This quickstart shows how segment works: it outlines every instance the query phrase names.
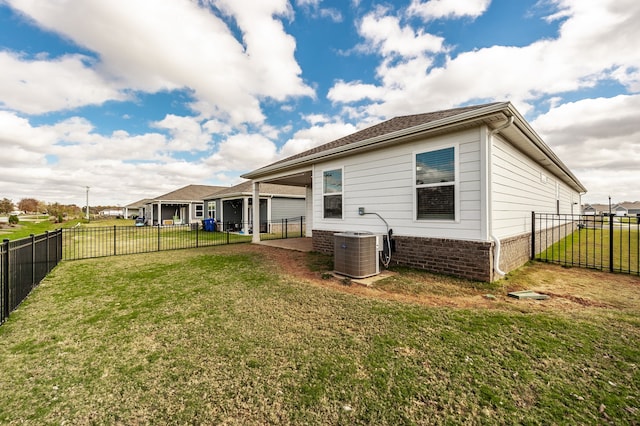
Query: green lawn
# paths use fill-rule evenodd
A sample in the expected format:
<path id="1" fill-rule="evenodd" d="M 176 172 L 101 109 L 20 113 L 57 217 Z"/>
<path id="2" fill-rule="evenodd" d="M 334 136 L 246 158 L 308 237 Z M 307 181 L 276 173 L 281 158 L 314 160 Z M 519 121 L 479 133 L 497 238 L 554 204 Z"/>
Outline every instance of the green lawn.
<path id="1" fill-rule="evenodd" d="M 625 306 L 554 310 L 523 302 L 486 309 L 434 307 L 372 298 L 337 290 L 339 283 L 323 286 L 290 277 L 267 255 L 269 248 L 241 245 L 63 262 L 0 328 L 0 367 L 3 389 L 0 393 L 0 424 L 318 424 L 602 424 L 635 424 L 640 417 L 640 301 L 636 294 Z M 459 280 L 448 280 L 447 285 L 460 287 L 462 293 L 501 289 Z M 393 285 L 405 287 L 422 273 L 402 270 Z M 311 253 L 307 258 L 319 270 L 324 261 Z M 518 274 L 510 274 L 508 284 L 518 280 Z"/>
<path id="2" fill-rule="evenodd" d="M 536 258 L 571 265 L 578 265 L 608 270 L 610 265 L 610 237 L 608 228 L 604 229 L 593 229 L 583 228 L 576 231 L 552 245 L 546 250 L 539 254 Z M 640 239 L 640 234 L 637 228 L 613 229 L 613 267 L 615 271 L 636 272 L 640 271 L 640 255 L 639 251 Z"/>
<path id="3" fill-rule="evenodd" d="M 118 219 L 102 220 L 87 222 L 83 219 L 74 219 L 61 223 L 56 223 L 50 220 L 48 216 L 41 216 L 28 216 L 26 217 L 20 216 L 20 222 L 14 226 L 9 226 L 4 223 L 5 227 L 0 228 L 0 239 L 4 239 L 15 240 L 28 237 L 32 234 L 37 235 L 45 233 L 45 231 L 52 231 L 61 228 L 70 228 L 79 224 L 84 227 L 111 227 L 115 225 L 120 226 L 134 226 L 134 220 Z"/>

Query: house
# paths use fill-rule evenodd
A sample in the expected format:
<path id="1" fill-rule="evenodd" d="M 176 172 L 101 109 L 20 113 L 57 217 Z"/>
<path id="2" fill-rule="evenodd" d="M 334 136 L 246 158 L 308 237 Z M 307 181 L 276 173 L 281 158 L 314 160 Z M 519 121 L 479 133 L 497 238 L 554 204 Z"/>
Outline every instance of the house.
<path id="1" fill-rule="evenodd" d="M 251 181 L 247 181 L 204 197 L 205 209 L 208 218 L 212 218 L 224 225 L 225 230 L 249 233 L 253 227 L 253 185 Z M 298 218 L 306 215 L 305 189 L 301 187 L 265 183 L 261 185 L 259 201 L 260 205 L 260 232 L 273 232 L 272 227 L 280 226 L 280 220 Z"/>
<path id="2" fill-rule="evenodd" d="M 333 252 L 334 233 L 347 231 L 365 231 L 387 235 L 387 228 L 392 229 L 394 250 L 390 263 L 491 282 L 530 259 L 532 211 L 570 214 L 574 206 L 580 205 L 585 188 L 573 174 L 541 139 L 510 102 L 501 102 L 397 117 L 245 174 L 242 177 L 254 180 L 254 216 L 258 215 L 256 202 L 261 186 L 268 183 L 304 187 L 307 195 L 306 235 L 312 237 L 314 250 L 329 254 Z M 253 234 L 253 242 L 259 241 L 259 234 Z"/>
<path id="3" fill-rule="evenodd" d="M 110 209 L 105 209 L 98 212 L 99 216 L 104 217 L 123 217 L 124 215 L 124 209 L 122 208 L 108 208 Z"/>
<path id="4" fill-rule="evenodd" d="M 594 216 L 604 214 L 608 214 L 609 212 L 609 205 L 603 204 L 585 204 L 582 210 L 582 214 L 587 215 L 592 215 Z"/>
<path id="5" fill-rule="evenodd" d="M 184 187 L 149 200 L 143 205 L 144 213 L 144 217 L 147 223 L 151 225 L 174 225 L 187 224 L 199 222 L 205 218 L 204 207 L 204 197 L 213 193 L 227 189 L 229 187 L 205 185 L 189 185 Z"/>
<path id="6" fill-rule="evenodd" d="M 640 202 L 629 202 L 625 201 L 625 202 L 615 204 L 612 208 L 612 213 L 614 213 L 618 216 L 640 216 Z"/>
<path id="7" fill-rule="evenodd" d="M 124 207 L 124 215 L 125 219 L 132 218 L 143 217 L 145 216 L 144 211 L 144 206 L 151 203 L 153 201 L 149 199 L 142 199 L 135 202 L 128 204 Z"/>

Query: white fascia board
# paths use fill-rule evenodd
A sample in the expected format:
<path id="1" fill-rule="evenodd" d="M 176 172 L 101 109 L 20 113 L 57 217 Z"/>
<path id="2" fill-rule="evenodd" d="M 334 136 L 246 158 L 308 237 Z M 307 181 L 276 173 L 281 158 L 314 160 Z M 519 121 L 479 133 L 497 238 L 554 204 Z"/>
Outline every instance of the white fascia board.
<path id="1" fill-rule="evenodd" d="M 281 163 L 267 166 L 245 174 L 240 176 L 246 179 L 255 179 L 274 172 L 288 169 L 294 167 L 317 162 L 317 160 L 335 156 L 346 153 L 350 151 L 354 151 L 374 145 L 382 144 L 400 139 L 420 133 L 427 133 L 433 130 L 453 126 L 461 125 L 471 120 L 476 120 L 484 116 L 495 114 L 503 111 L 512 104 L 507 102 L 489 106 L 480 109 L 474 110 L 415 126 L 356 142 L 345 145 Z"/>

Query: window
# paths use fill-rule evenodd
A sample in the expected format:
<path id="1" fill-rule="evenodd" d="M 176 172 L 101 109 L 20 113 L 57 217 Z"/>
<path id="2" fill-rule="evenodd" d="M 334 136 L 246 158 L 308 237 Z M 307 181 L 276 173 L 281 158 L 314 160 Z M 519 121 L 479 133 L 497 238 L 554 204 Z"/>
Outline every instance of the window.
<path id="1" fill-rule="evenodd" d="M 342 179 L 342 169 L 336 169 L 323 172 L 323 218 L 342 219 L 342 188 L 343 184 Z"/>
<path id="2" fill-rule="evenodd" d="M 442 149 L 416 154 L 415 159 L 416 219 L 421 220 L 456 220 L 456 160 L 454 147 Z"/>
<path id="3" fill-rule="evenodd" d="M 207 204 L 208 208 L 208 218 L 215 219 L 216 217 L 216 205 L 215 201 L 212 201 Z"/>
<path id="4" fill-rule="evenodd" d="M 204 205 L 202 204 L 196 204 L 195 207 L 195 217 L 197 218 L 201 218 L 203 217 Z"/>

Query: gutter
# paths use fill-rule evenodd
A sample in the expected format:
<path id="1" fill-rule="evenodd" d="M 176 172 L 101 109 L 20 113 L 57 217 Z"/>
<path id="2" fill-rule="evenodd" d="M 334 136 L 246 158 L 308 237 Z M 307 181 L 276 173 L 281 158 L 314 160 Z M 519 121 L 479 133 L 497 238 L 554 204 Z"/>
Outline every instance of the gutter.
<path id="1" fill-rule="evenodd" d="M 489 216 L 490 236 L 495 243 L 494 258 L 494 271 L 502 278 L 507 274 L 500 269 L 500 260 L 501 244 L 499 238 L 496 237 L 493 232 L 493 223 L 492 210 L 493 212 L 492 198 L 489 201 L 489 210 L 490 218 Z M 511 126 L 514 121 L 514 116 L 510 115 L 507 120 L 507 122 L 489 132 L 487 141 L 489 153 L 488 154 L 489 162 L 488 166 L 489 182 L 491 182 L 493 157 L 492 153 L 493 145 L 493 136 Z M 487 192 L 490 198 L 492 196 L 492 191 L 490 187 Z"/>

